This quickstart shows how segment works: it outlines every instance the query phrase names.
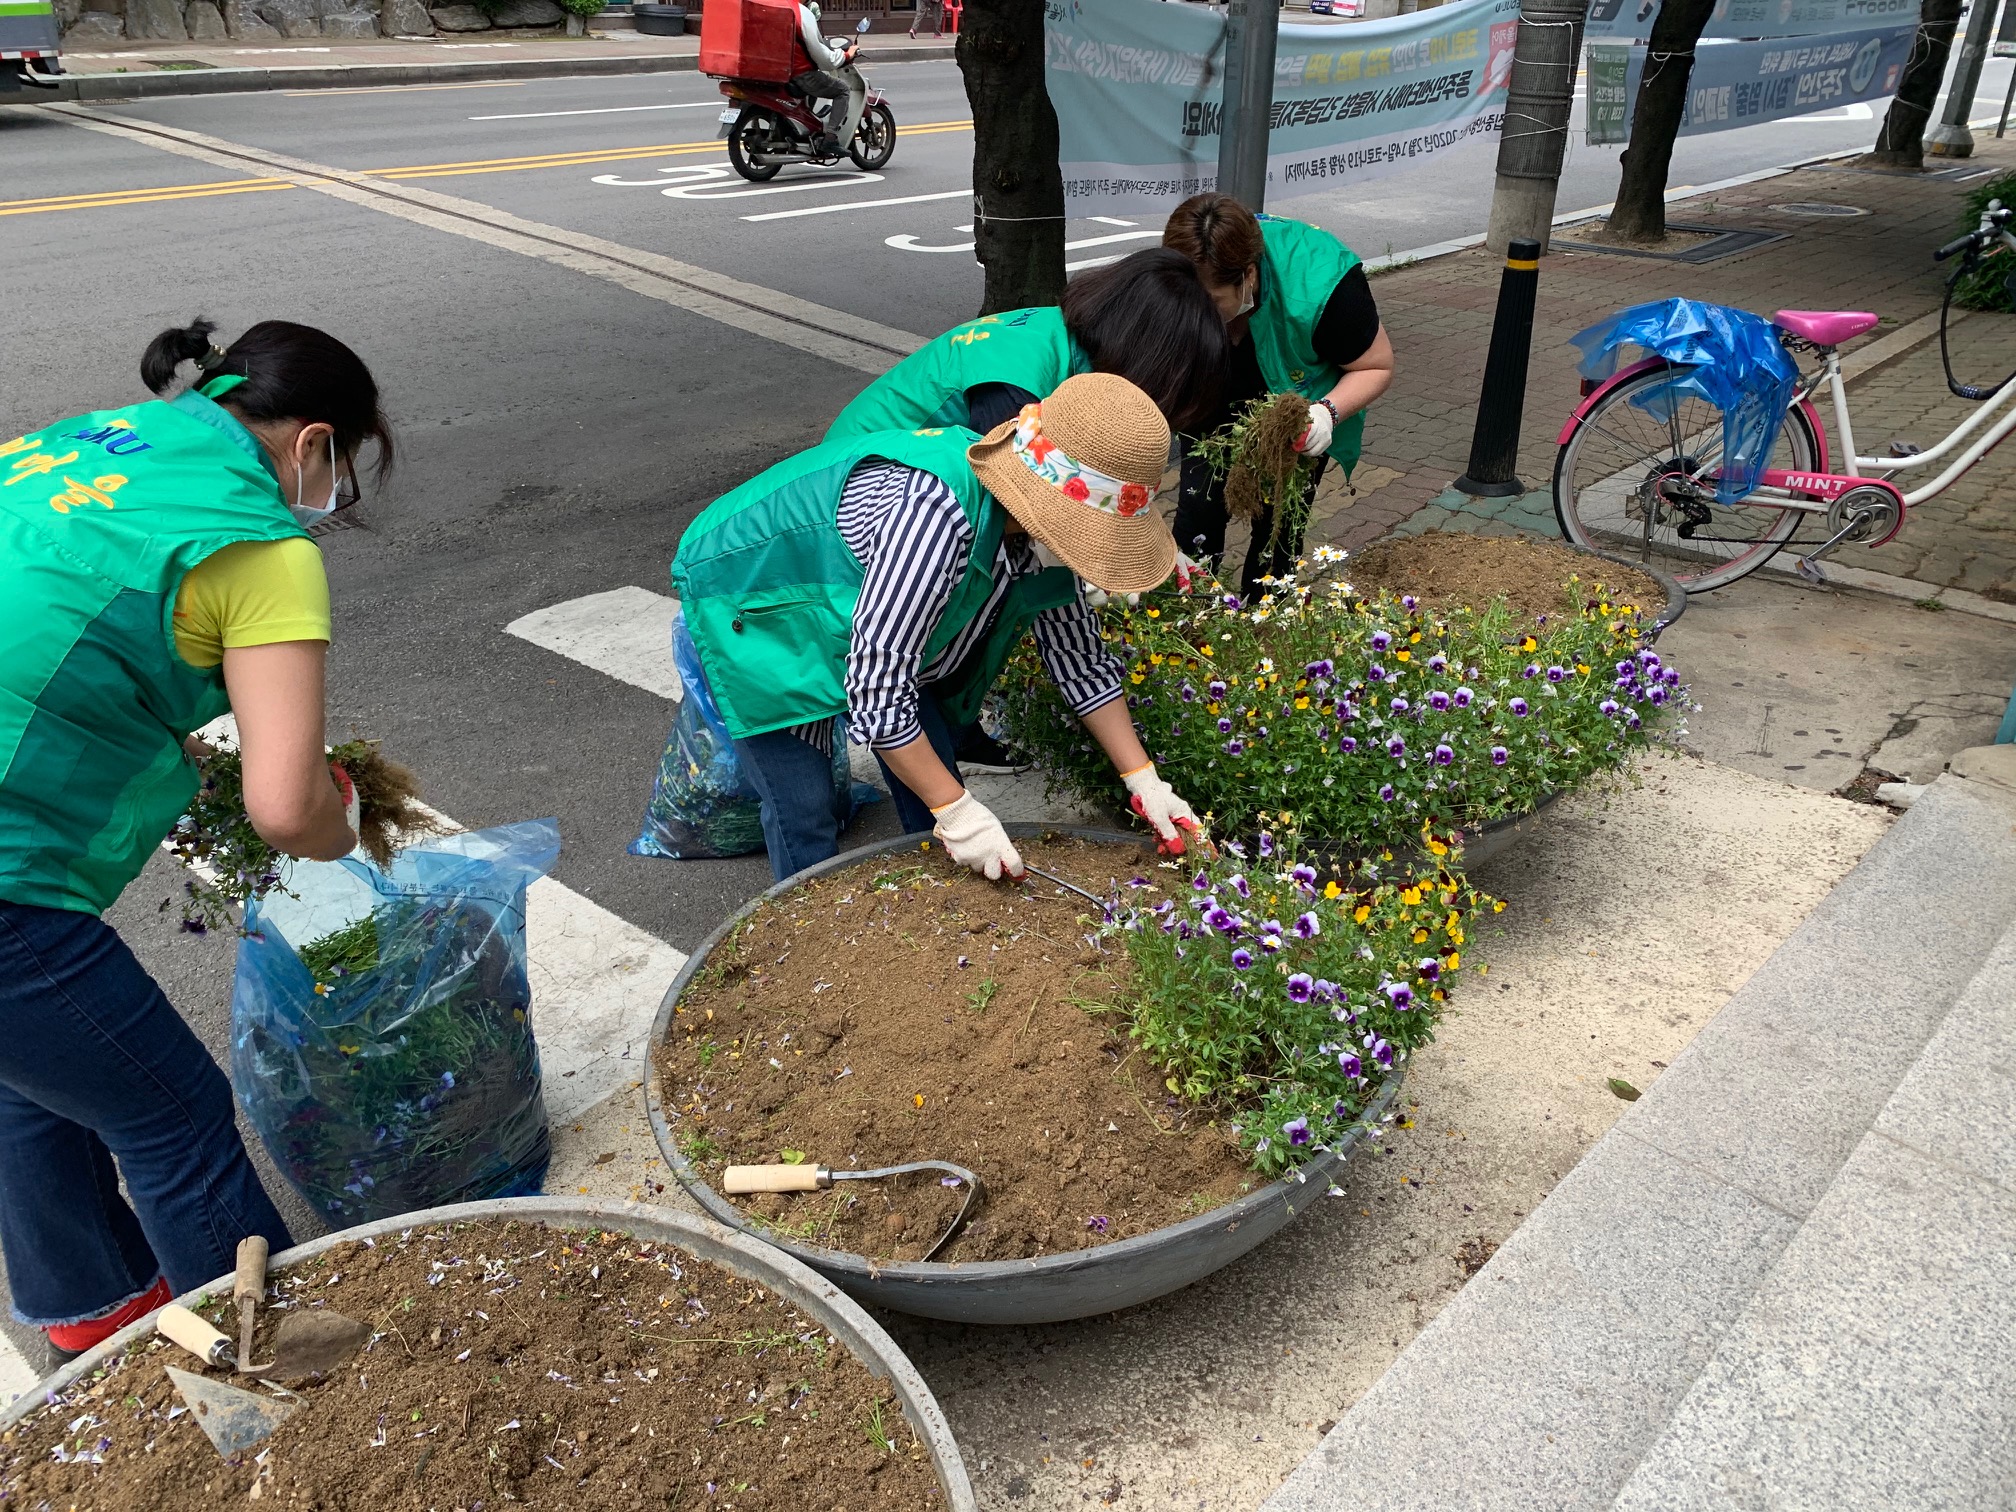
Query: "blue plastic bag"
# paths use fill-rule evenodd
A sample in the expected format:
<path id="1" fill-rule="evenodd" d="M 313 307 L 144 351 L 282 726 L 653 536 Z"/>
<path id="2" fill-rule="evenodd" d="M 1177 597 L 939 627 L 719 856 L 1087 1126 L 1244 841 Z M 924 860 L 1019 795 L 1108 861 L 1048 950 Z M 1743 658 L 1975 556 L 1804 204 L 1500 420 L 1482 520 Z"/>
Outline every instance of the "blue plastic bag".
<path id="1" fill-rule="evenodd" d="M 551 1153 L 526 970 L 525 889 L 555 863 L 560 847 L 557 823 L 549 818 L 453 835 L 408 847 L 383 872 L 357 859 L 294 863 L 279 889 L 247 908 L 232 1001 L 232 1076 L 239 1100 L 279 1170 L 311 1206 L 338 1228 L 446 1203 L 534 1194 L 542 1183 Z"/>
<path id="2" fill-rule="evenodd" d="M 682 690 L 638 838 L 627 848 L 631 854 L 679 859 L 739 856 L 764 849 L 759 798 L 743 772 L 729 731 L 710 690 L 681 611 L 672 622 L 672 653 Z M 846 740 L 836 727 L 832 758 L 832 780 L 836 803 L 851 792 Z M 878 796 L 873 789 L 851 793 L 852 812 Z"/>
<path id="3" fill-rule="evenodd" d="M 1694 394 L 1723 411 L 1722 459 L 1717 484 L 1717 501 L 1730 505 L 1755 490 L 1775 444 L 1799 376 L 1770 322 L 1747 311 L 1678 298 L 1630 307 L 1570 338 L 1583 355 L 1577 367 L 1584 378 L 1601 381 L 1617 372 L 1625 348 L 1637 348 L 1680 365 L 1666 382 L 1648 386 L 1633 396 L 1632 403 L 1663 423 L 1670 423 L 1682 398 Z"/>

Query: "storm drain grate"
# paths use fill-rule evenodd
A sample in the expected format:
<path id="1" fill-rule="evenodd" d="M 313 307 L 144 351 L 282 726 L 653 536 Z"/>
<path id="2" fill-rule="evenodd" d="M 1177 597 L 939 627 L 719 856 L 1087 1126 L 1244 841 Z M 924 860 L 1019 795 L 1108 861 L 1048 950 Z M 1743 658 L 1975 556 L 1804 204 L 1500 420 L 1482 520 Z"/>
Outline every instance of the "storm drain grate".
<path id="1" fill-rule="evenodd" d="M 1725 230 L 1719 227 L 1668 222 L 1668 230 L 1711 234 L 1711 239 L 1681 251 L 1661 251 L 1626 247 L 1604 243 L 1579 241 L 1561 243 L 1563 249 L 1678 262 L 1691 265 L 1705 264 L 1781 240 L 1790 239 L 1788 233 L 1759 230 Z"/>

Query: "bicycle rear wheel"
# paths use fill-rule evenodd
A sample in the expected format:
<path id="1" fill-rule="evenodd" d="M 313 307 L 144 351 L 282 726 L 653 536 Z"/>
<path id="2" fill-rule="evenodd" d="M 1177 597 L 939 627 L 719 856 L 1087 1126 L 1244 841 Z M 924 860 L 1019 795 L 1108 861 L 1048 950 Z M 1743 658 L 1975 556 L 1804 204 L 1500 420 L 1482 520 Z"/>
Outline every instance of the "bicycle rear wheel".
<path id="1" fill-rule="evenodd" d="M 1761 566 L 1796 534 L 1804 514 L 1756 494 L 1729 506 L 1716 502 L 1714 481 L 1722 456 L 1723 410 L 1697 395 L 1658 394 L 1672 372 L 1663 365 L 1621 383 L 1576 423 L 1557 455 L 1553 487 L 1557 517 L 1564 538 L 1576 545 L 1631 558 L 1667 573 L 1692 593 L 1730 584 Z M 1816 470 L 1822 443 L 1804 407 L 1794 407 L 1787 415 L 1767 465 L 1775 469 Z"/>

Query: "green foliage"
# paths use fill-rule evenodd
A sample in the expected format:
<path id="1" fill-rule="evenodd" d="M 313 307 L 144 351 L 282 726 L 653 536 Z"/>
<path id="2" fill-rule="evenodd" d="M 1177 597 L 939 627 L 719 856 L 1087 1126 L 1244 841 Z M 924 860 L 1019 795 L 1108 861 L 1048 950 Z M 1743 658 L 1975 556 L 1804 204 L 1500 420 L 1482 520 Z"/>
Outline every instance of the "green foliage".
<path id="1" fill-rule="evenodd" d="M 1325 854 L 1365 855 L 1426 842 L 1432 854 L 1443 855 L 1452 832 L 1533 809 L 1540 800 L 1618 768 L 1675 723 L 1688 691 L 1653 652 L 1639 649 L 1637 610 L 1608 602 L 1597 583 L 1582 592 L 1586 607 L 1525 629 L 1503 605 L 1435 613 L 1407 598 L 1359 596 L 1338 573 L 1343 553 L 1324 546 L 1302 580 L 1277 580 L 1257 604 L 1245 605 L 1218 586 L 1188 594 L 1164 588 L 1130 609 L 1116 600 L 1103 609 L 1106 639 L 1126 665 L 1130 706 L 1149 753 L 1182 794 L 1224 833 L 1249 836 L 1266 823 L 1289 823 Z M 1119 808 L 1125 798 L 1110 763 L 1065 708 L 1032 649 L 1025 646 L 1004 674 L 1000 690 L 1009 739 L 1044 768 L 1055 788 Z"/>
<path id="2" fill-rule="evenodd" d="M 585 18 L 599 14 L 604 7 L 604 0 L 558 0 L 563 8 L 574 15 Z"/>
<path id="3" fill-rule="evenodd" d="M 1390 1072 L 1432 1037 L 1449 984 L 1461 969 L 1466 917 L 1480 908 L 1499 908 L 1448 870 L 1422 866 L 1382 878 L 1375 864 L 1352 878 L 1328 877 L 1295 857 L 1291 842 L 1262 830 L 1250 852 L 1235 842 L 1198 867 L 1156 869 L 1163 882 L 1137 876 L 1110 907 L 1106 934 L 1121 941 L 1133 963 L 1126 1009 L 1144 1056 L 1165 1070 L 1167 1093 L 1226 1119 L 1261 1173 L 1277 1175 L 1345 1137 Z"/>
<path id="4" fill-rule="evenodd" d="M 2016 293 L 2010 289 L 2010 280 L 2016 277 L 2016 255 L 1999 245 L 1983 257 L 1973 271 L 1961 277 L 1954 291 L 1954 303 L 1961 308 L 2002 312 L 2016 311 Z M 1999 200 L 2003 205 L 2016 207 L 2016 172 L 1997 174 L 1977 185 L 1966 194 L 1960 229 L 1967 232 L 1976 229 L 1991 200 Z"/>

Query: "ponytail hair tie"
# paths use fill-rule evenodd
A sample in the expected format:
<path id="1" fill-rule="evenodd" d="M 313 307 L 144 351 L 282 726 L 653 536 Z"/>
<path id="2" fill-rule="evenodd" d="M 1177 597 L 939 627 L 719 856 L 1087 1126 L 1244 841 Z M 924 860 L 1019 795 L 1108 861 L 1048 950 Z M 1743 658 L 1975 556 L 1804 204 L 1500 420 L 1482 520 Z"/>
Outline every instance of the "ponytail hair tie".
<path id="1" fill-rule="evenodd" d="M 222 349 L 213 344 L 208 347 L 207 352 L 196 360 L 199 371 L 206 376 L 215 372 L 223 366 L 228 359 L 228 354 Z"/>

